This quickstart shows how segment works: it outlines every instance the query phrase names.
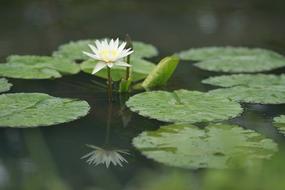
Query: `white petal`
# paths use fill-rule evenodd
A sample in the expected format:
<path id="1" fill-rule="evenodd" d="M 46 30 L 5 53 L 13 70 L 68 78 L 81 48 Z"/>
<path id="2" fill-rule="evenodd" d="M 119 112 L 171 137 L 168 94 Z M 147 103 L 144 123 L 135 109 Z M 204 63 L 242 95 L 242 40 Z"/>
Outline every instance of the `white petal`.
<path id="1" fill-rule="evenodd" d="M 101 49 L 102 47 L 102 43 L 98 40 L 95 41 L 95 42 L 97 49 Z"/>
<path id="2" fill-rule="evenodd" d="M 123 50 L 123 52 L 121 52 L 121 53 L 118 57 L 119 59 L 127 56 L 134 52 L 135 51 L 129 51 Z"/>
<path id="3" fill-rule="evenodd" d="M 94 59 L 98 59 L 98 57 L 94 54 L 87 52 L 83 51 L 84 54 Z"/>
<path id="4" fill-rule="evenodd" d="M 119 66 L 130 67 L 133 66 L 125 62 L 117 62 L 116 65 Z"/>
<path id="5" fill-rule="evenodd" d="M 119 42 L 119 38 L 118 37 L 115 41 L 114 45 L 117 50 L 118 48 Z"/>
<path id="6" fill-rule="evenodd" d="M 114 64 L 112 63 L 107 63 L 108 67 L 111 68 L 112 68 Z"/>
<path id="7" fill-rule="evenodd" d="M 109 44 L 110 48 L 114 48 L 114 41 L 115 40 L 111 39 Z"/>
<path id="8" fill-rule="evenodd" d="M 88 44 L 88 45 L 92 51 L 96 54 L 98 51 L 96 47 L 90 44 Z"/>
<path id="9" fill-rule="evenodd" d="M 106 63 L 102 62 L 98 62 L 95 66 L 92 72 L 92 74 L 94 74 L 106 67 Z"/>
<path id="10" fill-rule="evenodd" d="M 101 42 L 102 46 L 102 49 L 107 49 L 109 45 L 107 41 L 107 39 L 106 39 Z"/>
<path id="11" fill-rule="evenodd" d="M 126 42 L 124 42 L 119 46 L 118 51 L 120 52 L 125 48 L 126 44 Z"/>

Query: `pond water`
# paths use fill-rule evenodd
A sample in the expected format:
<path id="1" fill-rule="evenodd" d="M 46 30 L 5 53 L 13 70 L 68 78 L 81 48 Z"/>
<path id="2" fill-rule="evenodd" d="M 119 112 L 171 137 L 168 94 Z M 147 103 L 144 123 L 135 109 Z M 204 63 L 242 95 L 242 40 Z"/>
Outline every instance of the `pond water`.
<path id="1" fill-rule="evenodd" d="M 0 7 L 0 20 L 1 26 L 0 35 L 1 63 L 10 54 L 31 54 L 48 55 L 61 44 L 73 40 L 110 36 L 110 37 L 123 36 L 128 33 L 136 40 L 152 43 L 159 49 L 160 55 L 150 60 L 156 62 L 166 55 L 193 47 L 228 45 L 266 48 L 274 50 L 284 55 L 285 51 L 284 1 L 271 2 L 258 0 L 246 1 L 223 1 L 215 2 L 198 0 L 194 1 L 181 0 L 176 2 L 170 1 L 132 1 L 128 0 L 106 1 L 59 1 L 55 2 L 47 0 L 42 2 L 30 1 L 3 1 L 4 6 Z M 91 107 L 91 111 L 87 116 L 76 121 L 55 126 L 26 129 L 0 128 L 0 189 L 14 190 L 25 189 L 29 190 L 38 189 L 79 189 L 83 190 L 100 189 L 140 189 L 134 184 L 143 184 L 145 180 L 151 180 L 152 176 L 156 177 L 163 173 L 180 172 L 190 174 L 194 180 L 194 186 L 199 187 L 200 176 L 205 170 L 192 170 L 180 169 L 160 164 L 145 157 L 131 145 L 132 139 L 145 130 L 154 130 L 165 123 L 143 117 L 131 112 L 124 106 L 124 102 L 128 99 L 127 95 L 115 95 L 111 110 L 108 102 L 106 90 L 95 84 L 104 81 L 93 76 L 82 73 L 53 80 L 29 80 L 9 79 L 13 86 L 11 92 L 40 92 L 59 97 L 79 98 L 88 101 Z M 244 104 L 245 112 L 239 117 L 230 121 L 243 127 L 254 130 L 273 140 L 279 144 L 279 150 L 285 150 L 285 138 L 272 125 L 272 118 L 285 113 L 285 105 L 270 105 Z M 203 71 L 193 66 L 190 62 L 182 61 L 175 72 L 166 90 L 183 89 L 206 91 L 214 88 L 208 85 L 201 84 L 201 80 L 221 73 Z M 94 166 L 89 165 L 81 157 L 92 150 L 85 145 L 89 144 L 101 147 L 107 145 L 112 148 L 128 150 L 129 154 L 124 156 L 128 163 L 123 163 L 124 167 L 116 166 L 111 166 L 107 169 L 104 165 Z M 280 69 L 270 73 L 285 73 L 284 69 Z"/>

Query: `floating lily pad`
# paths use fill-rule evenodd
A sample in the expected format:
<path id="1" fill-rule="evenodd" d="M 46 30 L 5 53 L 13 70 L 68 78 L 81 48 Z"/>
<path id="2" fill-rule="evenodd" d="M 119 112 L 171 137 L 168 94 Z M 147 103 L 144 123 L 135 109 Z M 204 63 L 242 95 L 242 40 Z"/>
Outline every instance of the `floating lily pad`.
<path id="1" fill-rule="evenodd" d="M 227 47 L 210 47 L 194 48 L 187 50 L 183 51 L 178 54 L 181 59 L 186 60 L 190 60 L 201 61 L 213 59 L 225 56 L 237 57 L 238 56 L 256 55 L 263 54 L 270 54 L 274 55 L 278 54 L 272 51 L 258 48 L 252 48 L 252 49 L 244 47 L 233 47 L 229 46 Z"/>
<path id="2" fill-rule="evenodd" d="M 164 126 L 156 131 L 143 132 L 137 137 L 133 139 L 133 143 L 136 148 L 141 151 L 143 155 L 158 162 L 171 166 L 193 169 L 202 168 L 227 168 L 243 166 L 247 167 L 253 165 L 257 160 L 264 159 L 269 159 L 273 153 L 277 151 L 277 144 L 270 140 L 251 130 L 247 130 L 235 125 L 219 124 L 207 126 L 204 130 L 192 125 L 187 124 L 183 125 L 174 125 Z"/>
<path id="3" fill-rule="evenodd" d="M 279 116 L 274 118 L 274 125 L 278 130 L 278 131 L 284 135 L 285 135 L 285 115 L 281 115 Z"/>
<path id="4" fill-rule="evenodd" d="M 240 104 L 229 100 L 223 97 L 200 92 L 196 91 L 178 90 L 173 92 L 159 91 L 147 92 L 135 95 L 130 98 L 125 104 L 133 111 L 143 116 L 149 117 L 155 119 L 168 122 L 186 122 L 188 123 L 205 122 L 220 120 L 224 120 L 232 118 L 238 116 L 242 111 Z"/>
<path id="5" fill-rule="evenodd" d="M 131 70 L 132 68 L 132 80 L 135 81 L 143 79 L 155 68 L 155 64 L 152 63 L 148 61 L 138 58 L 132 58 L 131 61 L 131 66 L 132 64 Z M 118 81 L 125 77 L 126 67 L 117 66 L 113 66 L 111 72 L 112 80 L 114 81 Z M 84 61 L 81 65 L 81 69 L 85 72 L 89 74 L 91 74 L 94 68 L 97 63 L 97 61 L 93 60 L 86 60 L 88 61 Z M 107 77 L 107 70 L 106 68 L 101 70 L 95 74 L 97 76 L 106 79 Z"/>
<path id="6" fill-rule="evenodd" d="M 49 57 L 45 56 L 19 56 L 16 55 L 8 57 L 6 64 L 0 64 L 0 76 L 12 78 L 29 79 L 40 79 L 59 78 L 66 74 L 75 74 L 80 71 L 80 67 L 76 64 L 66 59 Z"/>
<path id="7" fill-rule="evenodd" d="M 75 120 L 87 114 L 90 108 L 87 102 L 73 99 L 62 98 L 58 98 L 50 96 L 46 94 L 36 93 L 17 93 L 13 94 L 6 94 L 0 95 L 0 127 L 17 127 L 24 128 L 29 127 L 48 126 L 67 122 Z"/>
<path id="8" fill-rule="evenodd" d="M 181 52 L 179 55 L 181 59 L 190 60 L 196 60 L 203 61 L 195 64 L 199 68 L 211 71 L 217 71 L 235 73 L 244 72 L 248 73 L 255 72 L 267 71 L 283 67 L 285 66 L 285 60 L 284 56 L 269 50 L 261 49 L 255 48 L 257 49 L 252 49 L 240 47 L 210 47 L 206 48 L 191 49 L 186 51 Z"/>
<path id="9" fill-rule="evenodd" d="M 240 102 L 250 103 L 269 104 L 281 104 L 285 103 L 285 87 L 283 86 L 254 86 L 250 87 L 240 86 L 235 86 L 237 87 L 226 88 L 213 90 L 209 92 L 209 94 L 223 96 L 226 98 Z"/>
<path id="10" fill-rule="evenodd" d="M 12 84 L 7 81 L 8 80 L 4 78 L 0 78 L 0 93 L 4 92 L 9 91 L 12 86 Z"/>
<path id="11" fill-rule="evenodd" d="M 156 87 L 165 85 L 170 78 L 173 74 L 179 62 L 179 58 L 176 56 L 169 56 L 171 57 L 166 57 L 160 61 L 158 65 L 152 70 L 143 82 L 142 85 L 145 89 L 148 89 Z"/>
<path id="12" fill-rule="evenodd" d="M 285 75 L 276 75 L 256 74 L 237 74 L 233 75 L 226 75 L 214 77 L 211 77 L 202 81 L 202 83 L 207 84 L 223 87 L 243 86 L 249 86 L 247 87 L 258 86 L 264 86 L 281 85 L 285 85 Z"/>
<path id="13" fill-rule="evenodd" d="M 90 50 L 88 44 L 94 44 L 94 40 L 89 39 L 91 40 L 82 40 L 66 43 L 68 44 L 61 45 L 58 49 L 58 50 L 53 53 L 53 56 L 66 58 L 70 60 L 86 60 L 90 58 L 81 52 L 85 51 L 89 52 Z M 152 45 L 140 42 L 134 41 L 133 44 L 134 52 L 132 55 L 133 57 L 142 58 L 149 58 L 157 55 L 158 53 L 157 49 L 153 46 Z"/>

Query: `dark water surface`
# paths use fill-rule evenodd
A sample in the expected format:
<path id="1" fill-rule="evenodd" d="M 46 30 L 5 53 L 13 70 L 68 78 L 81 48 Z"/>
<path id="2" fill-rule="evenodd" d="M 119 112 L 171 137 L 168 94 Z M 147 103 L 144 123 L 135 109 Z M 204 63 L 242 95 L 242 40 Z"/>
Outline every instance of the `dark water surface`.
<path id="1" fill-rule="evenodd" d="M 186 0 L 174 1 L 161 0 L 157 1 L 106 0 L 94 1 L 80 0 L 44 1 L 16 1 L 0 0 L 0 62 L 4 62 L 6 57 L 11 54 L 27 54 L 48 55 L 61 44 L 73 40 L 98 37 L 123 37 L 127 32 L 136 40 L 152 43 L 159 49 L 161 55 L 151 60 L 157 61 L 164 56 L 192 47 L 227 45 L 268 48 L 285 55 L 285 14 L 284 10 L 285 1 L 265 1 L 261 0 L 239 1 L 235 0 L 227 1 L 205 1 L 201 0 L 191 1 Z M 82 190 L 107 189 L 125 189 L 135 183 L 142 173 L 168 171 L 174 169 L 147 159 L 132 147 L 131 140 L 142 131 L 157 129 L 163 123 L 141 117 L 125 109 L 124 102 L 128 97 L 114 95 L 110 129 L 106 127 L 108 123 L 108 103 L 105 89 L 98 87 L 95 82 L 103 81 L 82 73 L 74 76 L 69 76 L 54 80 L 10 80 L 14 85 L 11 92 L 41 92 L 60 97 L 79 98 L 88 101 L 92 108 L 90 113 L 85 117 L 76 121 L 56 126 L 31 129 L 20 129 L 0 128 L 0 189 L 15 190 L 63 189 Z M 245 105 L 245 111 L 242 116 L 231 121 L 247 128 L 252 129 L 274 140 L 280 144 L 279 149 L 285 150 L 285 140 L 272 125 L 272 117 L 285 113 L 285 105 Z M 91 150 L 84 145 L 89 144 L 100 146 L 105 146 L 106 138 L 110 147 L 118 149 L 127 149 L 131 154 L 125 157 L 129 162 L 122 167 L 89 166 L 85 161 L 79 158 Z M 188 62 L 181 62 L 167 88 L 170 90 L 183 88 L 193 90 L 207 91 L 213 87 L 199 83 L 208 76 L 218 75 L 219 73 L 206 72 L 194 67 Z M 185 171 L 193 174 L 199 182 L 199 173 L 203 171 Z M 274 73 L 281 73 L 285 70 L 278 70 Z"/>

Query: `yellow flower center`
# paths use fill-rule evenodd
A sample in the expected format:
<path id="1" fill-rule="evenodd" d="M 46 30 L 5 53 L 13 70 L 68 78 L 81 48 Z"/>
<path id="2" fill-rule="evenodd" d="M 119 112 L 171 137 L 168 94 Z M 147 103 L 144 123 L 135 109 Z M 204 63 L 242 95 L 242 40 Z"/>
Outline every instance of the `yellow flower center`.
<path id="1" fill-rule="evenodd" d="M 99 53 L 100 58 L 104 61 L 106 62 L 110 62 L 114 61 L 119 54 L 119 52 L 115 49 L 110 50 L 106 49 L 108 50 L 104 49 L 106 50 L 101 50 Z"/>

